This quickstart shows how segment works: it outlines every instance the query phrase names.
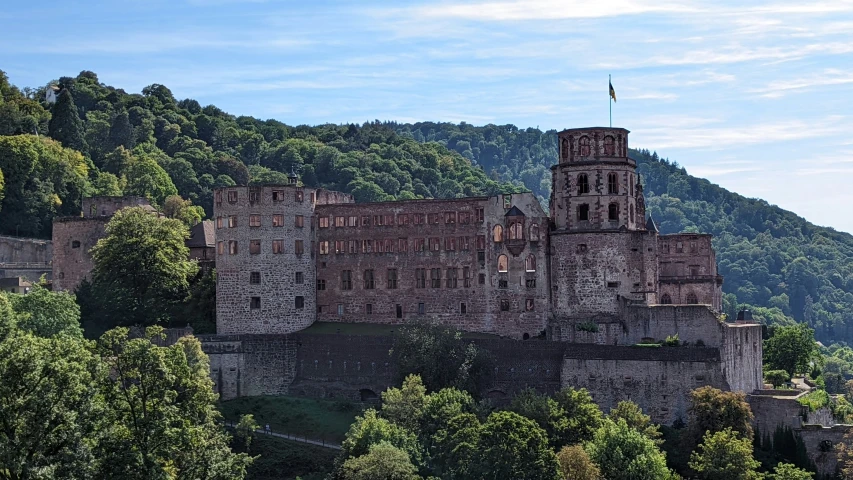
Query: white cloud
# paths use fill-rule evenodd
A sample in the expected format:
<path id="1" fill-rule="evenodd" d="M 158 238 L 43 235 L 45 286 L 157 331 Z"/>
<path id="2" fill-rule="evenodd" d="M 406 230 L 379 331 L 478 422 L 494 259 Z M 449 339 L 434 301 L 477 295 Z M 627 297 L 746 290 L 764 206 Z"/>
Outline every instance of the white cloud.
<path id="1" fill-rule="evenodd" d="M 659 1 L 609 0 L 592 2 L 581 0 L 517 0 L 515 1 L 502 1 L 480 2 L 461 5 L 444 3 L 414 8 L 415 13 L 425 17 L 458 18 L 481 21 L 555 20 L 577 18 L 596 18 L 661 12 L 676 13 L 696 12 L 696 8 L 683 3 Z"/>

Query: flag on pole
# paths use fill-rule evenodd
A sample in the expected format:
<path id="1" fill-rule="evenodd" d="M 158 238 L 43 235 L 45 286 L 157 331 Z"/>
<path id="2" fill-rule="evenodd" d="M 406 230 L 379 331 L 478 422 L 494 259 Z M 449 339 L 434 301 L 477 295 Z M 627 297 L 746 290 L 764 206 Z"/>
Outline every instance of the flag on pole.
<path id="1" fill-rule="evenodd" d="M 616 101 L 616 95 L 613 85 L 612 87 L 612 82 L 609 82 L 609 94 L 615 103 Z"/>

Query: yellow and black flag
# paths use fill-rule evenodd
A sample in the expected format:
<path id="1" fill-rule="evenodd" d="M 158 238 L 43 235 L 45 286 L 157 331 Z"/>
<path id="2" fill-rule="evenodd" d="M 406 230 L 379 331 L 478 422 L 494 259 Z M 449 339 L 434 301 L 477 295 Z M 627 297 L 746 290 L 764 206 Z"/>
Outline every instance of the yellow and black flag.
<path id="1" fill-rule="evenodd" d="M 614 87 L 612 86 L 612 82 L 609 81 L 609 94 L 613 101 L 615 102 L 616 100 L 616 95 Z"/>

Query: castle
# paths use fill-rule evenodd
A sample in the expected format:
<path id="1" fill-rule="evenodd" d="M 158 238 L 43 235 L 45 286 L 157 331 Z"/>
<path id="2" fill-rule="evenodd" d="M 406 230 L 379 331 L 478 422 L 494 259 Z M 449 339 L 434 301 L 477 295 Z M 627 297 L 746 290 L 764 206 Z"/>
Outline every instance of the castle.
<path id="1" fill-rule="evenodd" d="M 498 358 L 487 396 L 500 400 L 527 386 L 550 392 L 566 385 L 588 388 L 604 409 L 625 398 L 638 402 L 656 421 L 667 423 L 686 417 L 687 393 L 701 384 L 749 393 L 762 387 L 761 325 L 726 321 L 720 316 L 722 279 L 718 274 L 709 234 L 660 235 L 652 219 L 646 216 L 644 195 L 634 160 L 629 157 L 627 129 L 594 127 L 559 132 L 559 163 L 552 167 L 552 191 L 548 213 L 530 192 L 481 197 L 358 203 L 348 194 L 296 185 L 223 187 L 215 190 L 213 224 L 201 229 L 203 237 L 215 236 L 215 253 L 202 250 L 216 259 L 217 334 L 200 336 L 211 361 L 211 375 L 222 398 L 270 393 L 369 399 L 395 382 L 395 367 L 387 353 L 394 340 L 388 336 L 319 334 L 309 328 L 316 322 L 395 324 L 423 320 L 453 325 L 465 331 L 494 336 L 475 340 Z M 72 290 L 92 266 L 85 253 L 102 234 L 110 199 L 99 199 L 84 205 L 84 216 L 58 220 L 54 228 L 54 286 Z M 668 338 L 678 338 L 681 347 L 638 347 Z M 140 203 L 131 198 L 120 202 L 114 208 Z M 212 248 L 213 239 L 199 245 Z"/>

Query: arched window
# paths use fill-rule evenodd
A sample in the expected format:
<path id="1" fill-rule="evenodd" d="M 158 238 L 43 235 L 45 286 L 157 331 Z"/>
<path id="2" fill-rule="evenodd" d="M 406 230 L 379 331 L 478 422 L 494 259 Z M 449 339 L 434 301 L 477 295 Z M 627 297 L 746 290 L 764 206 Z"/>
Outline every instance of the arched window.
<path id="1" fill-rule="evenodd" d="M 632 203 L 629 207 L 629 220 L 632 224 L 634 221 L 634 206 Z"/>
<path id="2" fill-rule="evenodd" d="M 531 254 L 526 259 L 525 264 L 525 268 L 526 272 L 535 272 L 536 270 L 536 260 L 535 256 Z"/>
<path id="3" fill-rule="evenodd" d="M 498 272 L 508 272 L 508 257 L 505 255 L 500 255 L 498 258 Z"/>
<path id="4" fill-rule="evenodd" d="M 699 303 L 696 295 L 692 292 L 691 292 L 686 295 L 686 304 L 697 304 Z"/>
<path id="5" fill-rule="evenodd" d="M 585 157 L 589 156 L 591 152 L 590 145 L 590 139 L 586 136 L 582 136 L 579 140 L 579 154 L 581 157 Z"/>
<path id="6" fill-rule="evenodd" d="M 569 144 L 568 140 L 564 138 L 561 143 L 561 157 L 565 160 L 567 160 L 569 156 Z"/>
<path id="7" fill-rule="evenodd" d="M 615 203 L 610 203 L 608 209 L 608 219 L 611 221 L 618 221 L 619 219 L 619 205 Z"/>
<path id="8" fill-rule="evenodd" d="M 578 194 L 579 195 L 585 194 L 589 193 L 589 187 L 588 178 L 586 174 L 579 174 L 577 178 Z"/>
<path id="9" fill-rule="evenodd" d="M 670 296 L 668 295 L 670 294 L 664 294 L 661 296 L 661 300 L 660 303 L 663 304 L 672 304 L 672 301 Z"/>
<path id="10" fill-rule="evenodd" d="M 519 240 L 523 239 L 523 225 L 519 222 L 515 222 L 510 225 L 509 230 L 509 240 Z"/>
<path id="11" fill-rule="evenodd" d="M 615 173 L 608 173 L 608 194 L 618 194 L 619 190 L 618 175 Z"/>
<path id="12" fill-rule="evenodd" d="M 493 231 L 493 239 L 495 243 L 499 243 L 503 241 L 503 229 L 501 225 L 495 225 Z"/>
<path id="13" fill-rule="evenodd" d="M 539 241 L 539 228 L 538 224 L 534 223 L 530 225 L 530 229 L 529 240 L 531 241 Z"/>
<path id="14" fill-rule="evenodd" d="M 615 155 L 615 145 L 614 138 L 608 135 L 604 137 L 604 143 L 603 147 L 604 155 L 612 156 Z"/>

